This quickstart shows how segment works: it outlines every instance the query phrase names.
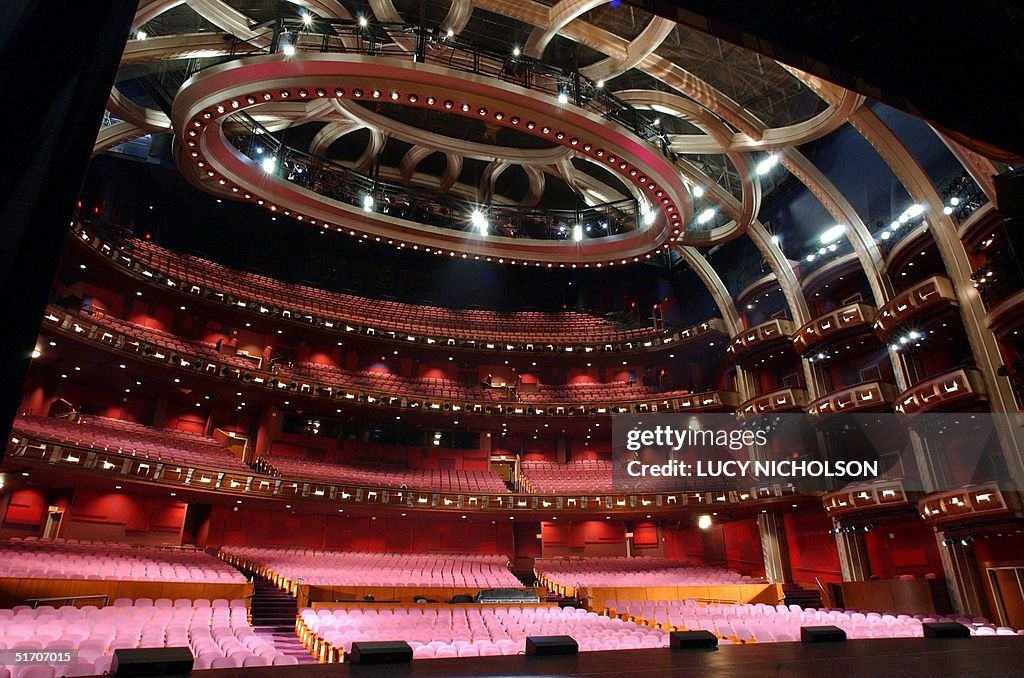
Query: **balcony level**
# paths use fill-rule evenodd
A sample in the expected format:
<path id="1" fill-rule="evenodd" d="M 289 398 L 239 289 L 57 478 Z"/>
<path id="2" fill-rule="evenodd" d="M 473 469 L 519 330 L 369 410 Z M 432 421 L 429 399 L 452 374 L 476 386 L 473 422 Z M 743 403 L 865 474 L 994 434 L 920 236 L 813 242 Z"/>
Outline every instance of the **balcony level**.
<path id="1" fill-rule="evenodd" d="M 958 305 L 952 282 L 944 276 L 933 276 L 921 281 L 900 293 L 878 310 L 873 326 L 877 336 L 885 340 L 900 327 L 911 322 L 919 323 L 934 313 Z"/>
<path id="2" fill-rule="evenodd" d="M 801 388 L 785 388 L 756 396 L 743 403 L 740 407 L 739 414 L 744 416 L 749 415 L 757 415 L 766 413 L 789 412 L 795 412 L 803 410 L 808 404 L 808 395 L 806 390 Z"/>
<path id="3" fill-rule="evenodd" d="M 929 493 L 919 500 L 918 504 L 921 516 L 926 522 L 935 525 L 949 525 L 958 523 L 991 522 L 995 520 L 1018 519 L 1024 516 L 1020 492 L 1002 491 L 996 483 L 985 483 L 941 492 Z"/>
<path id="4" fill-rule="evenodd" d="M 974 367 L 961 367 L 932 377 L 909 388 L 897 397 L 896 410 L 906 414 L 945 411 L 961 411 L 967 407 L 987 402 L 987 392 L 981 372 Z"/>
<path id="5" fill-rule="evenodd" d="M 824 507 L 829 516 L 834 519 L 855 517 L 859 515 L 904 510 L 917 507 L 917 501 L 922 493 L 908 489 L 908 485 L 903 479 L 880 479 L 871 483 L 848 486 L 838 491 L 825 494 L 822 500 Z"/>
<path id="6" fill-rule="evenodd" d="M 842 414 L 881 411 L 890 410 L 898 395 L 898 388 L 893 384 L 880 381 L 871 381 L 839 389 L 811 402 L 808 406 L 808 413 L 818 424 L 835 415 Z"/>
<path id="7" fill-rule="evenodd" d="M 727 350 L 730 356 L 740 364 L 746 363 L 767 352 L 791 342 L 795 327 L 793 321 L 786 319 L 773 319 L 749 328 L 733 337 Z"/>
<path id="8" fill-rule="evenodd" d="M 805 355 L 829 343 L 870 331 L 876 315 L 875 307 L 861 303 L 854 303 L 836 309 L 816 318 L 799 329 L 793 337 L 794 346 L 800 355 Z"/>

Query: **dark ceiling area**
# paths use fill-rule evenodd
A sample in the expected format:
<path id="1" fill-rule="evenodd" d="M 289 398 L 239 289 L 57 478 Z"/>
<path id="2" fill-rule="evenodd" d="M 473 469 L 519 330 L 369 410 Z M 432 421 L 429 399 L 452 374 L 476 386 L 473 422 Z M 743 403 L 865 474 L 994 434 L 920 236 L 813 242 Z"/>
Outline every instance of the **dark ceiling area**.
<path id="1" fill-rule="evenodd" d="M 736 3 L 717 0 L 628 0 L 631 4 L 742 46 L 918 116 L 956 133 L 963 142 L 993 158 L 999 148 L 1004 162 L 1024 157 L 1024 48 L 1024 5 L 1018 2 L 980 0 L 964 3 L 897 0 L 852 3 L 841 0 L 782 0 L 770 3 Z"/>

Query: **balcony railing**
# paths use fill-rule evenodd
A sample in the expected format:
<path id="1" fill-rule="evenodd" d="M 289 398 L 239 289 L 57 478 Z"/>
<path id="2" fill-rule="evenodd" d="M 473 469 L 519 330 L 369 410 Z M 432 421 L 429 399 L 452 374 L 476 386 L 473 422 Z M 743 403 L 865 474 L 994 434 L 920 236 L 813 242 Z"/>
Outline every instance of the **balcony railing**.
<path id="1" fill-rule="evenodd" d="M 727 350 L 739 363 L 763 352 L 792 341 L 792 337 L 795 328 L 793 321 L 786 319 L 772 319 L 743 331 L 732 339 Z"/>
<path id="2" fill-rule="evenodd" d="M 957 299 L 951 281 L 943 276 L 933 276 L 914 285 L 896 296 L 889 302 L 879 309 L 874 322 L 874 330 L 884 340 L 898 328 L 911 320 L 920 320 L 928 313 L 936 309 L 957 305 Z"/>
<path id="3" fill-rule="evenodd" d="M 693 491 L 673 491 L 642 493 L 617 491 L 570 494 L 489 494 L 431 489 L 401 489 L 363 486 L 222 470 L 214 468 L 180 464 L 52 443 L 16 435 L 7 446 L 9 459 L 41 469 L 51 468 L 60 473 L 81 472 L 119 482 L 125 481 L 180 490 L 214 493 L 236 497 L 324 502 L 338 507 L 359 506 L 462 512 L 468 509 L 516 514 L 563 512 L 570 513 L 600 512 L 605 513 L 676 512 L 681 508 L 768 504 L 797 494 L 791 484 L 762 485 L 739 490 Z"/>
<path id="4" fill-rule="evenodd" d="M 994 484 L 983 484 L 947 491 L 928 494 L 918 502 L 921 517 L 930 524 L 939 524 L 955 522 L 971 522 L 996 518 L 1019 518 L 1023 516 L 1020 492 L 1005 492 Z"/>
<path id="5" fill-rule="evenodd" d="M 50 305 L 44 318 L 43 329 L 55 331 L 82 342 L 152 363 L 156 362 L 175 368 L 256 388 L 314 398 L 332 399 L 351 404 L 427 412 L 485 415 L 547 417 L 606 416 L 623 413 L 706 411 L 725 412 L 734 410 L 739 401 L 736 393 L 724 391 L 697 393 L 667 392 L 663 395 L 627 400 L 611 400 L 587 402 L 552 402 L 486 401 L 397 392 L 328 382 L 294 374 L 264 371 L 256 366 L 241 366 L 238 362 L 222 361 L 141 339 Z"/>
<path id="6" fill-rule="evenodd" d="M 909 388 L 897 397 L 896 410 L 908 414 L 914 414 L 935 411 L 940 411 L 953 406 L 961 407 L 974 403 L 979 403 L 987 400 L 986 389 L 981 372 L 973 367 L 962 367 L 930 378 Z"/>
<path id="7" fill-rule="evenodd" d="M 806 389 L 796 388 L 786 388 L 757 396 L 743 403 L 740 407 L 739 415 L 743 416 L 767 413 L 799 411 L 808 405 L 808 395 Z"/>
<path id="8" fill-rule="evenodd" d="M 823 498 L 823 504 L 830 517 L 834 518 L 891 509 L 903 506 L 914 506 L 921 493 L 908 490 L 901 479 L 886 479 L 855 487 L 847 487 L 839 491 L 827 494 Z"/>
<path id="9" fill-rule="evenodd" d="M 862 330 L 868 330 L 875 318 L 875 308 L 866 304 L 854 303 L 834 310 L 813 320 L 802 327 L 797 331 L 793 338 L 794 345 L 798 352 L 802 355 L 814 350 L 822 345 L 850 335 Z"/>
<path id="10" fill-rule="evenodd" d="M 872 381 L 840 389 L 810 403 L 807 410 L 809 415 L 815 418 L 820 422 L 834 415 L 858 412 L 873 411 L 890 408 L 898 396 L 898 389 L 894 384 L 878 381 Z"/>
<path id="11" fill-rule="evenodd" d="M 492 352 L 567 353 L 589 354 L 643 352 L 671 349 L 682 343 L 713 334 L 725 334 L 721 319 L 712 318 L 692 327 L 667 332 L 650 327 L 617 329 L 618 336 L 603 341 L 573 342 L 558 339 L 546 340 L 539 336 L 534 342 L 501 332 L 474 331 L 472 338 L 463 330 L 453 327 L 447 335 L 441 333 L 444 328 L 425 325 L 413 325 L 380 317 L 373 325 L 364 319 L 347 313 L 340 306 L 284 291 L 275 293 L 272 298 L 257 295 L 252 289 L 221 275 L 207 275 L 201 266 L 188 266 L 178 261 L 165 260 L 151 251 L 135 248 L 130 240 L 108 241 L 78 221 L 72 228 L 76 238 L 138 280 L 165 290 L 225 305 L 233 310 L 248 312 L 289 324 L 318 328 L 330 332 L 371 337 L 375 340 L 452 349 Z"/>

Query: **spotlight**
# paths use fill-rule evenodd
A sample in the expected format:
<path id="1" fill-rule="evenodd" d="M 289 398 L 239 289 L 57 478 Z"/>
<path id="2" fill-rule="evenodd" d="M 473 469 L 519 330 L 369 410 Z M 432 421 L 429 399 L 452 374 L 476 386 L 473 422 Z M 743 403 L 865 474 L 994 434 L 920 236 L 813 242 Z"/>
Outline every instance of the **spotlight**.
<path id="1" fill-rule="evenodd" d="M 954 196 L 954 197 L 950 198 L 950 205 L 954 206 L 954 207 L 959 205 L 960 204 L 960 200 L 958 197 Z"/>
<path id="2" fill-rule="evenodd" d="M 881 236 L 880 236 L 882 240 L 887 240 L 891 237 L 891 233 L 887 230 L 882 232 Z"/>
<path id="3" fill-rule="evenodd" d="M 31 357 L 34 359 L 38 358 L 41 356 L 41 352 L 37 349 L 31 352 Z"/>
<path id="4" fill-rule="evenodd" d="M 566 92 L 563 91 L 558 94 L 558 103 L 564 105 L 568 103 L 568 96 Z"/>
<path id="5" fill-rule="evenodd" d="M 295 46 L 291 44 L 287 44 L 282 47 L 282 53 L 286 56 L 294 56 L 296 52 Z"/>
<path id="6" fill-rule="evenodd" d="M 581 224 L 577 224 L 573 226 L 572 237 L 574 241 L 578 242 L 582 241 L 583 237 L 583 228 Z"/>
<path id="7" fill-rule="evenodd" d="M 449 28 L 446 33 L 446 37 L 450 39 L 454 36 L 454 32 L 453 29 Z"/>
<path id="8" fill-rule="evenodd" d="M 774 167 L 778 164 L 778 155 L 773 153 L 759 163 L 755 169 L 757 176 L 765 176 Z"/>
<path id="9" fill-rule="evenodd" d="M 642 218 L 644 225 L 649 226 L 653 224 L 656 218 L 656 215 L 654 211 L 647 208 L 643 213 Z"/>
<path id="10" fill-rule="evenodd" d="M 261 162 L 262 169 L 265 173 L 270 174 L 274 172 L 276 165 L 276 160 L 272 157 L 265 157 Z"/>
<path id="11" fill-rule="evenodd" d="M 951 215 L 953 212 L 953 208 L 948 205 L 944 207 L 942 211 L 944 215 Z"/>
<path id="12" fill-rule="evenodd" d="M 808 256 L 807 254 L 806 261 L 809 263 L 814 261 L 815 259 L 815 255 L 813 254 L 809 254 Z"/>
<path id="13" fill-rule="evenodd" d="M 596 83 L 596 87 L 600 89 L 602 89 L 604 86 L 604 81 L 602 80 L 598 80 Z"/>
<path id="14" fill-rule="evenodd" d="M 840 224 L 827 229 L 820 237 L 820 242 L 823 244 L 828 244 L 842 237 L 846 230 L 846 225 Z"/>
<path id="15" fill-rule="evenodd" d="M 480 210 L 473 210 L 471 217 L 471 222 L 473 227 L 479 231 L 482 236 L 488 236 L 488 223 L 486 218 Z"/>
<path id="16" fill-rule="evenodd" d="M 705 188 L 701 185 L 695 185 L 692 189 L 692 193 L 695 198 L 699 198 L 705 196 Z"/>
<path id="17" fill-rule="evenodd" d="M 145 40 L 148 38 L 148 34 L 144 31 L 143 30 L 139 30 L 136 34 L 136 39 L 139 40 Z"/>
<path id="18" fill-rule="evenodd" d="M 312 23 L 313 19 L 311 15 L 308 13 L 303 13 L 301 18 L 304 25 L 308 26 Z"/>
<path id="19" fill-rule="evenodd" d="M 364 16 L 360 16 L 358 20 L 359 26 L 363 28 L 367 27 L 368 23 L 368 19 Z"/>
<path id="20" fill-rule="evenodd" d="M 368 212 L 373 210 L 374 204 L 374 198 L 369 193 L 363 197 L 362 202 L 363 209 Z"/>
<path id="21" fill-rule="evenodd" d="M 706 224 L 712 220 L 715 216 L 716 211 L 714 207 L 709 207 L 700 213 L 697 218 L 697 222 L 702 225 Z"/>
<path id="22" fill-rule="evenodd" d="M 512 53 L 513 57 L 517 57 L 520 56 L 521 52 L 519 47 L 515 46 L 512 51 Z"/>
<path id="23" fill-rule="evenodd" d="M 771 239 L 772 244 L 778 246 L 780 243 L 780 237 L 777 235 L 773 235 L 772 234 Z"/>
<path id="24" fill-rule="evenodd" d="M 712 525 L 712 516 L 705 514 L 698 517 L 698 528 L 705 530 L 709 529 Z"/>

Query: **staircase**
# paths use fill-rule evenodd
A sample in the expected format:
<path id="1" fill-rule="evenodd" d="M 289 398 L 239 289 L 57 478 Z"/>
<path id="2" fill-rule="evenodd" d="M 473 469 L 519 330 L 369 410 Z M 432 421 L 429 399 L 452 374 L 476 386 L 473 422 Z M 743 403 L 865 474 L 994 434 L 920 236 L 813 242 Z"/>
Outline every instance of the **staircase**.
<path id="1" fill-rule="evenodd" d="M 784 602 L 787 606 L 794 604 L 804 608 L 819 608 L 823 607 L 820 591 L 815 584 L 803 583 L 784 583 L 783 588 Z"/>
<path id="2" fill-rule="evenodd" d="M 254 576 L 254 593 L 251 604 L 251 619 L 252 625 L 257 634 L 273 644 L 276 649 L 287 655 L 294 656 L 300 664 L 314 664 L 318 662 L 304 647 L 295 633 L 295 624 L 297 609 L 296 599 L 288 593 L 278 588 L 266 579 Z"/>

